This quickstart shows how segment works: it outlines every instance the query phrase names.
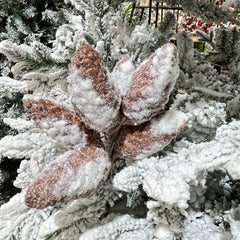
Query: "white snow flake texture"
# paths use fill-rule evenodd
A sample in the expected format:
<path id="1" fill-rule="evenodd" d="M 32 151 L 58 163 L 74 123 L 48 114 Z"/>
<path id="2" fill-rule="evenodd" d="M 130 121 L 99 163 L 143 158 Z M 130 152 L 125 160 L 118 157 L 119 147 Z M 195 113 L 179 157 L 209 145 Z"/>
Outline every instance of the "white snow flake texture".
<path id="1" fill-rule="evenodd" d="M 150 240 L 154 239 L 154 230 L 152 225 L 145 219 L 135 219 L 128 215 L 124 215 L 122 216 L 116 217 L 114 220 L 102 226 L 99 226 L 95 228 L 87 230 L 79 239 L 80 240 L 135 240 Z"/>
<path id="2" fill-rule="evenodd" d="M 33 184 L 33 185 L 28 188 L 25 198 L 25 203 L 29 206 L 41 209 L 50 205 L 54 205 L 58 203 L 64 202 L 81 197 L 85 197 L 98 188 L 102 181 L 106 181 L 111 164 L 109 160 L 108 155 L 102 148 L 98 148 L 94 146 L 87 147 L 77 150 L 69 151 L 59 157 L 40 174 Z"/>
<path id="3" fill-rule="evenodd" d="M 171 153 L 163 158 L 153 157 L 139 161 L 134 164 L 135 167 L 133 172 L 132 166 L 124 169 L 115 176 L 114 186 L 122 190 L 129 191 L 134 190 L 136 185 L 143 184 L 143 188 L 148 196 L 160 202 L 176 206 L 181 209 L 186 209 L 188 206 L 188 200 L 190 200 L 190 186 L 197 186 L 204 172 L 209 171 L 219 170 L 219 169 L 227 171 L 234 179 L 240 179 L 240 166 L 239 162 L 240 150 L 240 138 L 239 134 L 240 130 L 240 121 L 233 121 L 227 125 L 222 125 L 217 131 L 215 140 L 198 144 L 188 143 L 189 147 L 185 144 L 184 148 L 178 149 L 178 153 Z M 123 177 L 128 175 L 128 180 L 133 182 L 128 183 Z"/>
<path id="4" fill-rule="evenodd" d="M 167 44 L 162 47 L 158 49 L 152 54 L 148 60 L 142 63 L 139 67 L 134 73 L 130 82 L 128 91 L 126 96 L 123 96 L 122 104 L 123 110 L 124 115 L 128 117 L 134 124 L 139 124 L 144 122 L 150 119 L 152 115 L 156 114 L 160 110 L 164 107 L 167 102 L 168 102 L 169 96 L 174 86 L 179 74 L 178 60 L 176 48 L 173 44 Z"/>
<path id="5" fill-rule="evenodd" d="M 87 44 L 83 43 L 75 53 L 70 64 L 70 73 L 67 80 L 69 84 L 68 87 L 69 94 L 71 95 L 73 104 L 77 113 L 85 124 L 91 128 L 99 132 L 108 132 L 112 128 L 117 125 L 118 121 L 120 104 L 121 102 L 120 95 L 118 95 L 110 84 L 108 79 L 107 72 L 105 68 L 100 55 L 97 51 Z"/>
<path id="6" fill-rule="evenodd" d="M 188 216 L 188 217 L 184 223 L 184 227 L 183 236 L 182 240 L 207 240 L 205 239 L 212 240 L 221 240 L 226 239 L 224 240 L 230 239 L 229 236 L 227 238 L 227 234 L 222 232 L 221 229 L 214 224 L 214 220 L 209 216 L 205 214 L 201 213 L 193 213 Z"/>

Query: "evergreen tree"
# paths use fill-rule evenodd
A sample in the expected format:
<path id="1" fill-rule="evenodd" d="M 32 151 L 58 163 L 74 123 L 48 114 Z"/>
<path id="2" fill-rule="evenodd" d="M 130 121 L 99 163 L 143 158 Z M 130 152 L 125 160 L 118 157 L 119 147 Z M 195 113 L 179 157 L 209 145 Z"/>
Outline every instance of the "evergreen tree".
<path id="1" fill-rule="evenodd" d="M 203 21 L 214 22 L 220 25 L 206 33 L 198 30 L 199 41 L 211 50 L 207 52 L 196 50 L 190 33 L 181 32 L 176 35 L 176 46 L 170 42 L 176 26 L 174 14 L 168 10 L 158 28 L 136 18 L 130 23 L 128 16 L 135 1 L 113 0 L 73 0 L 57 1 L 53 0 L 35 1 L 23 0 L 19 1 L 0 1 L 1 40 L 0 45 L 1 60 L 0 95 L 0 122 L 1 126 L 0 155 L 2 163 L 0 173 L 0 191 L 5 191 L 4 185 L 9 181 L 10 171 L 5 170 L 11 165 L 18 168 L 14 186 L 19 189 L 18 193 L 10 198 L 0 197 L 2 204 L 0 208 L 0 240 L 24 239 L 71 239 L 159 239 L 163 240 L 172 239 L 238 239 L 240 234 L 239 200 L 240 190 L 239 180 L 240 176 L 239 160 L 240 150 L 240 103 L 239 56 L 240 36 L 235 17 L 240 5 L 239 0 L 234 2 L 234 11 L 230 12 L 234 1 L 229 0 L 220 7 L 205 1 L 183 0 L 167 0 L 168 6 L 180 4 L 185 12 L 189 11 Z M 234 28 L 225 27 L 229 21 L 236 23 Z"/>

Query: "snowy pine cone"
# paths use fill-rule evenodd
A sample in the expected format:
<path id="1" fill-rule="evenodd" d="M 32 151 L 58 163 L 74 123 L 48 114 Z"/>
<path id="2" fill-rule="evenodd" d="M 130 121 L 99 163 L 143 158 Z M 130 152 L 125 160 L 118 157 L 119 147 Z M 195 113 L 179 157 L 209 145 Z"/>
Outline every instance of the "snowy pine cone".
<path id="1" fill-rule="evenodd" d="M 45 169 L 35 181 L 32 186 L 29 187 L 25 196 L 25 201 L 27 205 L 38 209 L 42 209 L 48 206 L 53 206 L 53 205 L 82 197 L 86 197 L 99 187 L 100 184 L 107 179 L 111 164 L 108 154 L 101 148 L 94 146 L 86 147 L 81 149 L 67 152 Z"/>
<path id="2" fill-rule="evenodd" d="M 72 102 L 78 115 L 79 115 L 86 125 L 99 132 L 107 132 L 118 124 L 119 112 L 120 104 L 121 100 L 119 95 L 114 90 L 110 84 L 107 76 L 107 72 L 102 61 L 100 54 L 90 46 L 84 43 L 83 43 L 75 53 L 70 66 L 70 73 L 68 79 L 69 87 L 68 85 L 68 90 L 72 98 Z"/>
<path id="3" fill-rule="evenodd" d="M 142 63 L 136 71 L 135 71 L 129 84 L 129 88 L 126 96 L 123 96 L 122 103 L 122 107 L 124 115 L 128 117 L 134 125 L 140 124 L 149 120 L 161 110 L 169 100 L 169 96 L 174 86 L 179 74 L 178 59 L 177 54 L 177 50 L 174 44 L 167 44 L 162 47 L 158 49 L 152 54 L 148 60 Z"/>

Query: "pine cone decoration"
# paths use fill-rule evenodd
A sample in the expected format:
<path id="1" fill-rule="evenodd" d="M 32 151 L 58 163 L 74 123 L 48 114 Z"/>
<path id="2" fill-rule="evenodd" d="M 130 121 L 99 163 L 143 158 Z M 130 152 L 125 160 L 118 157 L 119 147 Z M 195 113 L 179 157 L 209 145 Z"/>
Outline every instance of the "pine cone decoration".
<path id="1" fill-rule="evenodd" d="M 98 139 L 98 134 L 94 131 L 86 128 L 84 124 L 80 121 L 75 112 L 68 109 L 65 106 L 57 104 L 51 99 L 46 99 L 39 97 L 33 97 L 32 95 L 28 95 L 24 97 L 23 101 L 25 109 L 29 114 L 30 118 L 32 118 L 40 129 L 47 130 L 49 136 L 55 139 L 61 143 L 68 146 L 82 147 L 89 143 L 95 143 Z"/>
<path id="2" fill-rule="evenodd" d="M 107 132 L 118 124 L 119 112 L 120 104 L 121 100 L 119 95 L 114 90 L 110 84 L 107 76 L 107 72 L 101 59 L 100 54 L 84 42 L 75 53 L 70 65 L 70 73 L 68 79 L 69 86 L 68 89 L 72 97 L 72 101 L 76 111 L 86 125 L 99 132 Z"/>
<path id="3" fill-rule="evenodd" d="M 29 115 L 41 129 L 46 130 L 49 135 L 61 143 L 70 146 L 73 150 L 67 152 L 58 158 L 41 173 L 32 185 L 28 189 L 24 200 L 28 206 L 40 209 L 80 197 L 86 197 L 100 186 L 102 182 L 106 180 L 111 166 L 109 156 L 119 156 L 131 161 L 147 157 L 163 149 L 181 131 L 186 127 L 187 120 L 186 115 L 173 109 L 152 119 L 164 106 L 168 100 L 171 91 L 179 74 L 177 55 L 174 45 L 168 44 L 159 49 L 144 63 L 136 71 L 130 59 L 126 58 L 118 62 L 112 73 L 107 76 L 107 72 L 98 53 L 87 44 L 83 44 L 76 52 L 70 65 L 70 74 L 68 78 L 69 87 L 68 88 L 73 107 L 68 107 L 46 98 L 27 96 L 23 100 L 25 108 Z M 102 139 L 100 133 L 104 133 Z"/>
<path id="4" fill-rule="evenodd" d="M 85 147 L 79 150 L 72 151 L 68 152 L 62 156 L 55 162 L 48 167 L 37 179 L 32 186 L 29 187 L 25 196 L 25 201 L 28 206 L 40 209 L 60 203 L 81 197 L 86 197 L 99 187 L 101 183 L 107 179 L 111 164 L 107 153 L 101 148 L 91 146 L 89 147 Z"/>
<path id="5" fill-rule="evenodd" d="M 115 153 L 120 157 L 129 160 L 137 160 L 142 159 L 148 157 L 157 152 L 161 150 L 171 142 L 181 131 L 187 127 L 187 119 L 185 114 L 175 110 L 171 110 L 154 118 L 150 121 L 137 126 L 128 126 L 124 127 L 120 133 L 119 139 L 115 148 Z"/>
<path id="6" fill-rule="evenodd" d="M 131 60 L 127 57 L 125 57 L 117 63 L 109 77 L 110 82 L 114 87 L 115 90 L 119 93 L 120 93 L 121 97 L 126 96 L 129 88 L 131 79 L 134 72 L 135 68 Z"/>
<path id="7" fill-rule="evenodd" d="M 122 103 L 122 107 L 124 115 L 128 117 L 134 125 L 140 124 L 147 121 L 151 119 L 152 116 L 159 112 L 165 105 L 168 102 L 169 96 L 174 86 L 179 74 L 178 60 L 176 47 L 172 44 L 167 44 L 162 47 L 156 50 L 147 61 L 142 63 L 139 67 L 134 73 L 126 96 L 123 96 Z"/>

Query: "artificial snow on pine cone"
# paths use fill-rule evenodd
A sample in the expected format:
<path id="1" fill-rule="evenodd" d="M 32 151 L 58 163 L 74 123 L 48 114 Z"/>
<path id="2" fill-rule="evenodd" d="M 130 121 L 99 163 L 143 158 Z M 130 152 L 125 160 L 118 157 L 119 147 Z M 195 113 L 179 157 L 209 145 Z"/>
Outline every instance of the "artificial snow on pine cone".
<path id="1" fill-rule="evenodd" d="M 66 202 L 70 200 L 82 197 L 86 197 L 99 187 L 100 183 L 104 181 L 107 178 L 111 165 L 108 155 L 103 149 L 95 146 L 88 147 L 85 147 L 79 150 L 70 151 L 61 156 L 45 170 L 41 174 L 33 184 L 33 185 L 29 187 L 25 196 L 25 201 L 27 205 L 38 209 L 42 209 L 48 206 L 52 206 L 57 203 Z"/>
<path id="2" fill-rule="evenodd" d="M 178 77 L 179 73 L 177 50 L 174 44 L 169 43 L 158 49 L 151 55 L 149 59 L 141 64 L 138 69 L 134 72 L 129 84 L 129 88 L 126 96 L 123 96 L 122 101 L 122 109 L 124 114 L 133 124 L 137 125 L 150 120 L 152 116 L 157 114 L 165 105 L 169 101 L 169 96 L 173 88 Z"/>
<path id="3" fill-rule="evenodd" d="M 162 150 L 165 146 L 169 144 L 181 131 L 187 127 L 187 115 L 179 111 L 173 110 L 169 110 L 169 111 L 154 118 L 149 122 L 136 126 L 127 126 L 123 128 L 119 136 L 119 140 L 117 141 L 117 145 L 115 149 L 118 156 L 128 160 L 137 160 L 145 158 L 150 156 L 158 151 Z"/>
<path id="4" fill-rule="evenodd" d="M 112 72 L 110 73 L 109 78 L 110 82 L 113 86 L 114 88 L 121 96 L 122 97 L 127 95 L 130 84 L 131 79 L 133 74 L 135 70 L 134 64 L 133 63 L 129 57 L 126 57 L 117 62 L 117 63 Z"/>
<path id="5" fill-rule="evenodd" d="M 29 95 L 25 95 L 23 101 L 25 109 L 29 114 L 29 117 L 34 120 L 38 127 L 42 129 L 47 131 L 48 135 L 54 138 L 59 142 L 65 145 L 69 146 L 82 147 L 89 143 L 94 143 L 98 138 L 97 133 L 94 131 L 85 127 L 84 123 L 80 121 L 75 112 L 71 110 L 66 106 L 58 104 L 52 99 Z"/>
<path id="6" fill-rule="evenodd" d="M 158 50 L 144 63 L 136 71 L 130 59 L 123 59 L 117 64 L 112 74 L 109 74 L 110 82 L 99 54 L 91 47 L 84 43 L 77 50 L 70 66 L 70 73 L 68 78 L 69 88 L 69 96 L 72 101 L 72 106 L 58 103 L 50 98 L 26 95 L 23 100 L 25 108 L 29 115 L 36 123 L 38 127 L 47 132 L 48 135 L 67 147 L 62 149 L 66 151 L 36 177 L 34 184 L 28 188 L 25 199 L 27 205 L 39 209 L 81 197 L 86 197 L 98 188 L 107 177 L 111 166 L 110 157 L 120 156 L 129 161 L 138 160 L 151 155 L 161 150 L 167 145 L 186 127 L 188 115 L 173 109 L 155 116 L 164 106 L 167 102 L 171 91 L 179 74 L 178 61 L 176 50 L 173 44 L 167 44 Z M 145 122 L 136 127 L 132 125 L 140 122 Z M 135 118 L 138 110 L 140 115 Z M 98 137 L 104 132 L 103 138 Z M 122 84 L 119 80 L 125 80 Z"/>
<path id="7" fill-rule="evenodd" d="M 91 128 L 99 132 L 107 132 L 115 126 L 118 122 L 120 103 L 120 97 L 109 83 L 106 70 L 102 61 L 100 54 L 90 46 L 84 43 L 83 43 L 75 53 L 70 65 L 70 73 L 68 77 L 68 84 L 69 82 L 68 90 L 71 95 L 73 104 L 75 106 L 77 113 L 85 123 Z"/>

